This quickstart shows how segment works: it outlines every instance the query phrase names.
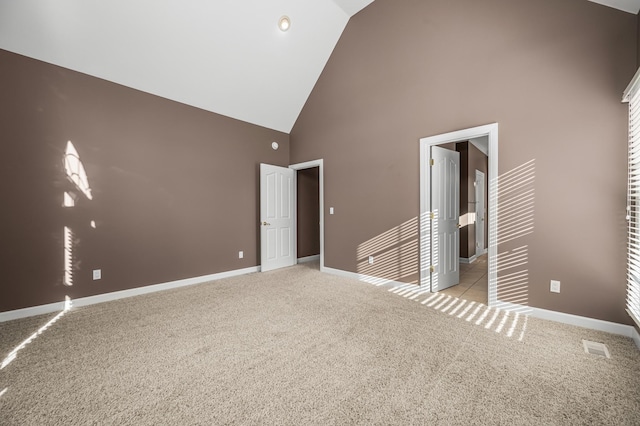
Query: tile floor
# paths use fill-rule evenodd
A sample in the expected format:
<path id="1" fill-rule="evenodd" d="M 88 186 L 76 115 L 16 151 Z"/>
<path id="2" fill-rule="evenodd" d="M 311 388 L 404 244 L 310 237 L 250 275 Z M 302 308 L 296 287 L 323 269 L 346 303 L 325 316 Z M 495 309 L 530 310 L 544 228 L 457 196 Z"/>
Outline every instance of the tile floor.
<path id="1" fill-rule="evenodd" d="M 488 270 L 487 255 L 479 256 L 472 264 L 460 263 L 460 283 L 456 285 L 441 291 L 439 293 L 480 303 L 487 304 L 488 298 L 488 285 L 487 274 Z"/>

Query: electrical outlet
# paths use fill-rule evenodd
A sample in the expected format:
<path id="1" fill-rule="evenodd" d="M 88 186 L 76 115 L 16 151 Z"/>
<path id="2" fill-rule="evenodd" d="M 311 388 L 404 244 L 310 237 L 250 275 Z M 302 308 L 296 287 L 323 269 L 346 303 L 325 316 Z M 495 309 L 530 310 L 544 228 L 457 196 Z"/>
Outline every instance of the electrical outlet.
<path id="1" fill-rule="evenodd" d="M 101 269 L 97 269 L 93 270 L 93 280 L 100 280 L 101 278 Z"/>
<path id="2" fill-rule="evenodd" d="M 550 282 L 550 292 L 559 293 L 560 293 L 560 285 L 561 285 L 560 281 L 552 280 Z"/>
<path id="3" fill-rule="evenodd" d="M 374 264 L 374 258 L 373 256 L 369 256 L 368 259 L 368 263 L 370 264 Z"/>
<path id="4" fill-rule="evenodd" d="M 238 257 L 241 259 L 245 256 L 244 255 L 243 251 L 239 251 Z"/>

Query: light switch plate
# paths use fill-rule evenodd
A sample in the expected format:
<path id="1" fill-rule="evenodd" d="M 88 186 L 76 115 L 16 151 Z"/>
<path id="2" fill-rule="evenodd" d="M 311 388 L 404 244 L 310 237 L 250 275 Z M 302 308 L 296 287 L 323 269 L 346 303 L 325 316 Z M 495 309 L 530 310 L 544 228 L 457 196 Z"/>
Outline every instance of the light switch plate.
<path id="1" fill-rule="evenodd" d="M 101 278 L 101 269 L 95 269 L 97 270 L 93 270 L 93 280 L 100 280 Z"/>
<path id="2" fill-rule="evenodd" d="M 556 293 L 560 293 L 560 285 L 561 285 L 560 281 L 555 280 L 551 280 L 550 283 L 550 291 Z"/>

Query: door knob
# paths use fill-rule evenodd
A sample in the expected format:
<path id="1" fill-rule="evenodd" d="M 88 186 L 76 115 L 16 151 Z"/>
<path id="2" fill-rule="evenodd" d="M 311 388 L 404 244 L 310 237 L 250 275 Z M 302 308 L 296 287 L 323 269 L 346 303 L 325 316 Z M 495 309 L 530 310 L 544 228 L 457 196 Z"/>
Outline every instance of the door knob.
<path id="1" fill-rule="evenodd" d="M 267 223 L 266 221 L 261 223 L 263 224 L 261 225 L 266 226 L 270 226 L 270 223 Z"/>

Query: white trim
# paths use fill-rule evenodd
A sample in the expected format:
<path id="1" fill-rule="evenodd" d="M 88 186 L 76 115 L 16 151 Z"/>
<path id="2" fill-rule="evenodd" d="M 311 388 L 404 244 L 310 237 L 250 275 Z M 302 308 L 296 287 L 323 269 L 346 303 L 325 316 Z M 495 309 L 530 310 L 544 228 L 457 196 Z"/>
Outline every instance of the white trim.
<path id="1" fill-rule="evenodd" d="M 603 5 L 626 12 L 636 15 L 638 14 L 639 8 L 637 0 L 589 0 L 589 1 Z"/>
<path id="2" fill-rule="evenodd" d="M 485 230 L 484 214 L 486 211 L 487 206 L 485 206 L 485 198 L 488 198 L 488 184 L 485 172 L 475 169 L 474 184 L 474 197 L 475 201 L 474 205 L 475 221 L 475 250 L 476 256 L 482 255 L 487 241 L 487 237 Z M 478 206 L 480 203 L 477 196 L 479 190 L 478 187 L 478 181 L 480 177 L 482 182 L 482 202 L 481 204 L 483 208 L 482 217 L 478 220 Z M 478 234 L 480 234 L 482 238 L 482 243 L 480 248 L 479 241 Z"/>
<path id="3" fill-rule="evenodd" d="M 486 146 L 484 145 L 486 144 L 481 143 L 479 138 L 473 138 L 475 139 L 470 139 L 469 142 L 473 145 L 479 150 L 486 156 L 488 156 L 488 140 Z"/>
<path id="4" fill-rule="evenodd" d="M 229 271 L 163 283 L 96 295 L 72 300 L 72 307 L 79 307 L 141 295 L 161 291 L 213 281 L 236 276 L 243 275 L 260 271 L 260 266 Z M 0 312 L 0 322 L 8 321 L 43 314 L 62 311 L 65 306 L 65 302 L 58 302 L 49 304 L 20 309 L 11 311 Z"/>
<path id="5" fill-rule="evenodd" d="M 589 329 L 607 332 L 613 334 L 621 335 L 635 339 L 634 332 L 638 334 L 633 326 L 607 321 L 571 314 L 539 308 L 498 301 L 496 306 L 501 309 L 511 311 L 516 311 L 527 314 L 532 317 L 555 322 L 581 327 Z M 640 335 L 636 343 L 640 350 Z"/>
<path id="6" fill-rule="evenodd" d="M 64 301 L 60 302 L 56 302 L 48 304 L 25 308 L 10 311 L 0 312 L 0 322 L 4 322 L 22 318 L 46 314 L 54 312 L 61 312 L 64 308 L 65 302 Z"/>
<path id="7" fill-rule="evenodd" d="M 625 310 L 627 313 L 632 319 L 639 328 L 640 326 L 640 320 L 633 312 L 628 309 L 625 309 Z"/>
<path id="8" fill-rule="evenodd" d="M 498 164 L 498 122 L 485 125 L 424 138 L 420 138 L 420 220 L 419 224 L 420 240 L 420 285 L 431 287 L 431 274 L 429 270 L 431 263 L 431 238 L 430 221 L 428 217 L 431 208 L 430 191 L 430 174 L 427 167 L 430 160 L 430 146 L 453 142 L 459 142 L 481 137 L 488 137 L 489 144 L 488 157 L 488 174 L 489 204 L 486 208 L 488 212 L 489 228 L 489 235 L 485 236 L 489 240 L 488 261 L 488 306 L 494 306 L 497 301 L 497 269 L 496 265 L 497 249 L 495 242 L 497 238 L 497 220 Z"/>
<path id="9" fill-rule="evenodd" d="M 403 286 L 412 284 L 403 282 L 380 278 L 362 274 L 331 268 L 326 266 L 323 272 L 324 272 L 329 274 L 352 279 L 374 285 L 379 286 L 392 285 L 394 286 L 401 285 Z"/>
<path id="10" fill-rule="evenodd" d="M 637 330 L 636 328 L 632 327 L 632 336 L 631 336 L 635 343 L 638 348 L 639 350 L 640 348 L 640 334 Z"/>
<path id="11" fill-rule="evenodd" d="M 623 93 L 622 102 L 629 102 L 634 93 L 640 90 L 640 67 L 635 74 L 631 81 Z"/>
<path id="12" fill-rule="evenodd" d="M 297 263 L 305 263 L 317 261 L 320 259 L 320 255 L 311 255 L 313 256 L 309 256 L 300 258 L 297 259 Z"/>
<path id="13" fill-rule="evenodd" d="M 476 261 L 478 257 L 479 257 L 487 253 L 487 249 L 484 249 L 480 250 L 475 254 L 469 258 L 459 258 L 460 263 L 470 264 Z"/>
<path id="14" fill-rule="evenodd" d="M 472 257 L 468 258 L 459 258 L 460 263 L 470 264 L 474 262 L 477 259 L 478 255 L 473 255 Z"/>
<path id="15" fill-rule="evenodd" d="M 295 164 L 288 166 L 295 171 L 317 167 L 319 168 L 319 197 L 320 231 L 320 271 L 323 272 L 325 268 L 324 263 L 324 172 L 323 159 L 319 159 Z M 297 173 L 294 174 L 295 190 L 294 196 L 297 197 Z M 296 206 L 295 213 L 296 233 L 297 231 L 297 208 Z M 297 243 L 295 246 L 295 253 L 297 258 Z M 297 198 L 293 201 L 297 203 Z"/>
<path id="16" fill-rule="evenodd" d="M 538 318 L 562 323 L 605 332 L 632 337 L 632 333 L 633 327 L 631 326 L 612 322 L 586 317 L 538 308 L 531 308 L 531 316 Z"/>

